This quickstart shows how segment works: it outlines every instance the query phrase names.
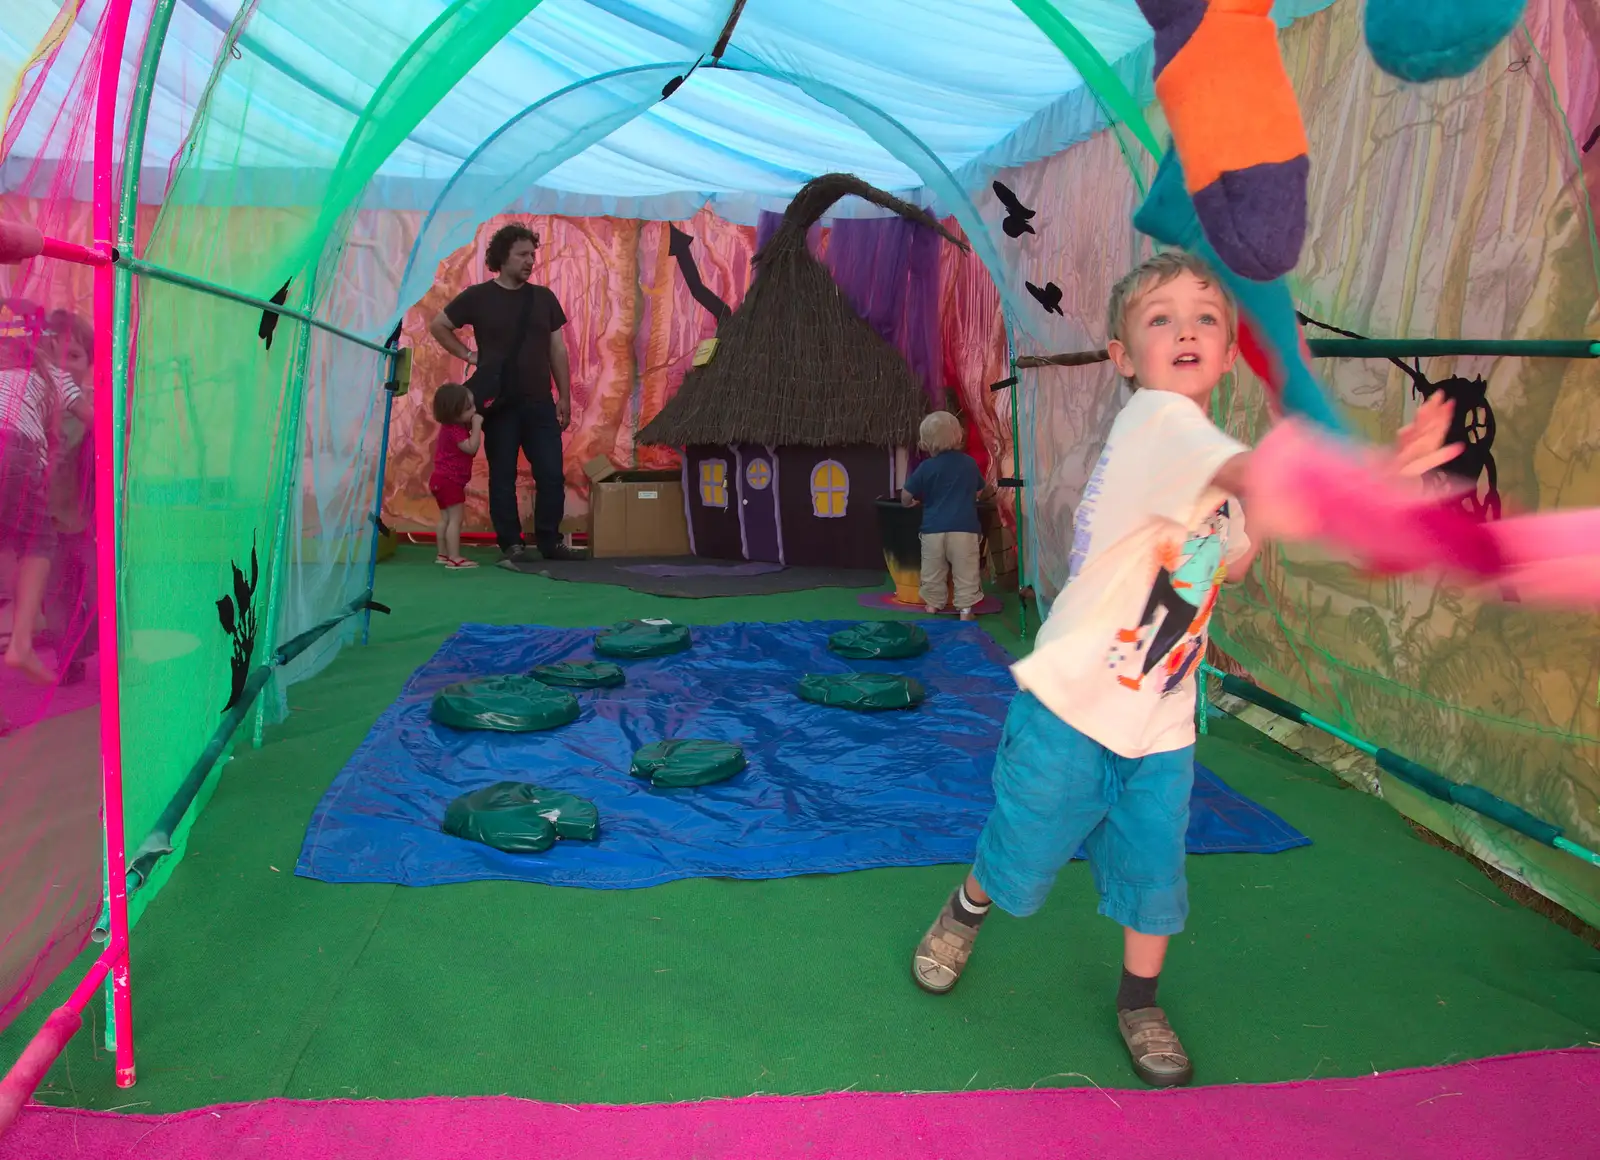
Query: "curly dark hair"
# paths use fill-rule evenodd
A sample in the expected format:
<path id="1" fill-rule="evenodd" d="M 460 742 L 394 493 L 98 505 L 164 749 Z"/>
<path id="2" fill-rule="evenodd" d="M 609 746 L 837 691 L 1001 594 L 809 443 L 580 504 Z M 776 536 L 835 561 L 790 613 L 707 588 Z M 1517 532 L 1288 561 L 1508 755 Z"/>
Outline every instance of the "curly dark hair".
<path id="1" fill-rule="evenodd" d="M 435 420 L 441 424 L 459 423 L 468 405 L 473 402 L 472 394 L 466 386 L 456 383 L 447 383 L 440 386 L 434 394 L 432 407 Z"/>
<path id="2" fill-rule="evenodd" d="M 518 242 L 525 241 L 531 242 L 537 250 L 540 240 L 538 234 L 520 223 L 512 223 L 502 227 L 493 234 L 486 248 L 485 260 L 488 270 L 497 274 L 501 270 L 512 249 Z"/>

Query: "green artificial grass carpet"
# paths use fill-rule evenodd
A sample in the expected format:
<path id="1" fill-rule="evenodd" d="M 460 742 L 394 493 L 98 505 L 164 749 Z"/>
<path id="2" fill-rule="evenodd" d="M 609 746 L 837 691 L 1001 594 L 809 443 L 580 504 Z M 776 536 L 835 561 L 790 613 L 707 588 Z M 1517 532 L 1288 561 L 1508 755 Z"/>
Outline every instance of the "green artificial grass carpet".
<path id="1" fill-rule="evenodd" d="M 373 644 L 346 650 L 325 674 L 291 690 L 292 717 L 228 766 L 176 872 L 135 929 L 132 970 L 139 1085 L 119 1092 L 96 1034 L 81 1032 L 39 1092 L 40 1103 L 156 1112 L 254 1099 L 503 1094 L 566 1102 L 637 1102 L 833 1090 L 938 1090 L 1080 1085 L 1136 1087 L 1111 1015 L 1121 950 L 1118 928 L 1097 916 L 1088 866 L 1070 865 L 1043 913 L 1024 921 L 993 915 L 959 988 L 936 999 L 910 983 L 909 955 L 962 870 L 954 865 L 753 882 L 691 880 L 640 891 L 594 891 L 491 882 L 424 889 L 328 885 L 292 876 L 306 821 L 324 789 L 404 682 L 462 619 L 586 626 L 650 614 L 694 622 L 862 617 L 851 590 L 682 602 L 501 572 L 444 573 L 418 548 L 379 568 L 378 594 L 396 613 L 374 619 Z M 1160 994 L 1207 1084 L 1351 1075 L 1600 1040 L 1600 953 L 1503 896 L 1467 862 L 1418 840 L 1394 811 L 1228 719 L 1200 742 L 1200 758 L 1227 781 L 1313 837 L 1315 846 L 1278 855 L 1191 857 L 1192 925 L 1174 944 Z M 75 969 L 0 1038 L 0 1062 L 8 1063 L 82 970 Z M 1015 606 L 984 625 L 1015 650 Z"/>

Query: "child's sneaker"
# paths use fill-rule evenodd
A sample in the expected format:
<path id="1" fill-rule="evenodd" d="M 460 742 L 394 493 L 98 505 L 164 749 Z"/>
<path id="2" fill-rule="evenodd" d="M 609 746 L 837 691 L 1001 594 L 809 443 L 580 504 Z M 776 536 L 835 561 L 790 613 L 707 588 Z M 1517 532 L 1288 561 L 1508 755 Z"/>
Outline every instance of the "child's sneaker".
<path id="1" fill-rule="evenodd" d="M 957 903 L 960 887 L 943 906 L 937 918 L 919 943 L 912 964 L 913 979 L 920 988 L 932 994 L 944 994 L 954 988 L 970 956 L 980 926 L 963 921 Z"/>
<path id="2" fill-rule="evenodd" d="M 1193 1079 L 1193 1066 L 1162 1008 L 1153 1006 L 1139 1009 L 1118 1012 L 1118 1025 L 1135 1071 L 1146 1084 L 1160 1088 L 1184 1085 Z"/>

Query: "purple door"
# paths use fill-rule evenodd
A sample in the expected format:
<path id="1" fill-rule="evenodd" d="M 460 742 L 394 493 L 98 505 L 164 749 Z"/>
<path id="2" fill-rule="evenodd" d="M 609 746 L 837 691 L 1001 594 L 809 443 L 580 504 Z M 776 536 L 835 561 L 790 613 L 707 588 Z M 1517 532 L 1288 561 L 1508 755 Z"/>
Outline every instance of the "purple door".
<path id="1" fill-rule="evenodd" d="M 742 444 L 737 447 L 736 465 L 738 474 L 739 517 L 745 558 L 752 561 L 784 563 L 777 500 L 778 491 L 777 458 L 765 445 Z"/>

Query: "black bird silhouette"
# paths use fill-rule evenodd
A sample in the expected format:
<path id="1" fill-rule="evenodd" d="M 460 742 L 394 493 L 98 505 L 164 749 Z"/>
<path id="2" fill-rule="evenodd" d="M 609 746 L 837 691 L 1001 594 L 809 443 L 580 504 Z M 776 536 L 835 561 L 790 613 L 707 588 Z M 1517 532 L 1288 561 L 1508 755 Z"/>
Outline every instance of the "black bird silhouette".
<path id="1" fill-rule="evenodd" d="M 1001 225 L 1007 236 L 1018 239 L 1023 233 L 1036 233 L 1029 223 L 1037 211 L 1023 206 L 1013 191 L 999 181 L 995 181 L 992 188 L 1004 208 L 1009 212 Z"/>
<path id="2" fill-rule="evenodd" d="M 274 333 L 280 316 L 276 311 L 264 311 L 258 329 L 258 337 L 265 341 L 265 349 L 270 350 Z M 271 298 L 271 302 L 280 306 L 285 304 L 291 286 L 292 278 Z"/>
<path id="3" fill-rule="evenodd" d="M 1060 305 L 1063 295 L 1063 290 L 1051 280 L 1043 289 L 1029 282 L 1025 283 L 1027 289 L 1045 311 L 1059 315 L 1064 315 Z"/>

